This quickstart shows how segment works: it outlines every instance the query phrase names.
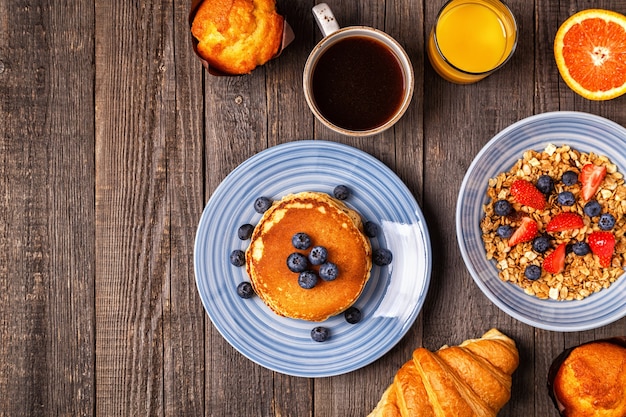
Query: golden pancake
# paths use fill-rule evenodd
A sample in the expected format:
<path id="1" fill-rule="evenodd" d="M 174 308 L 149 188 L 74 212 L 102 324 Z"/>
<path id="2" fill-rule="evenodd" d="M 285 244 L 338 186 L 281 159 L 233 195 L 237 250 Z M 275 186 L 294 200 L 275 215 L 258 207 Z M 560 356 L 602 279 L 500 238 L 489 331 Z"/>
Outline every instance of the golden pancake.
<path id="1" fill-rule="evenodd" d="M 370 242 L 363 232 L 363 225 L 359 214 L 341 202 L 324 193 L 314 192 L 303 192 L 289 195 L 276 202 L 266 211 L 253 232 L 250 244 L 246 252 L 246 268 L 256 293 L 277 315 L 312 321 L 322 321 L 347 309 L 358 299 L 370 276 L 372 251 Z M 297 250 L 292 244 L 292 236 L 302 231 L 311 238 L 312 246 L 324 246 L 328 252 L 328 261 L 338 265 L 339 275 L 334 281 L 325 281 L 320 278 L 312 289 L 303 289 L 298 282 L 298 273 L 290 271 L 287 265 L 287 258 L 291 253 L 300 252 L 306 256 L 310 250 Z M 317 271 L 318 267 L 309 265 L 309 269 Z"/>

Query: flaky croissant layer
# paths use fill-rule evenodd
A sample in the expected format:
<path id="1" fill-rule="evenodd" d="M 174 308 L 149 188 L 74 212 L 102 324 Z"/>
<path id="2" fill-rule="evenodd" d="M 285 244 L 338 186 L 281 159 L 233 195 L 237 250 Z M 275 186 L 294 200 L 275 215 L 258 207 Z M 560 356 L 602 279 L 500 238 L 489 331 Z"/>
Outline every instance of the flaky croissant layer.
<path id="1" fill-rule="evenodd" d="M 384 392 L 381 399 L 369 417 L 435 417 L 496 416 L 499 411 L 510 399 L 513 373 L 519 365 L 519 355 L 514 341 L 496 329 L 491 329 L 478 339 L 469 339 L 457 346 L 444 346 L 434 353 L 424 348 L 419 348 L 414 351 L 411 359 L 398 370 L 391 385 Z"/>

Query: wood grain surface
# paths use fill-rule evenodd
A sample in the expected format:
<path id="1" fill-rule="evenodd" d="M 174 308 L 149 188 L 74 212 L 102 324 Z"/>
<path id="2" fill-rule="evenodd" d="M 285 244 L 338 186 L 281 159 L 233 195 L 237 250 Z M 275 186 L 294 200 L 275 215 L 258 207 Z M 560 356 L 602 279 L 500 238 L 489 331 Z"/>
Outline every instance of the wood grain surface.
<path id="1" fill-rule="evenodd" d="M 276 59 L 243 77 L 216 77 L 206 72 L 192 50 L 188 19 L 191 0 L 44 1 L 0 0 L 0 333 L 0 416 L 365 416 L 373 408 L 396 371 L 419 345 L 435 350 L 444 344 L 456 344 L 495 326 L 516 340 L 522 363 L 514 375 L 512 399 L 499 414 L 506 417 L 557 416 L 544 388 L 549 363 L 562 349 L 581 342 L 607 336 L 626 335 L 626 318 L 595 330 L 567 333 L 537 330 L 504 314 L 481 293 L 464 266 L 456 240 L 454 219 L 458 189 L 471 160 L 494 134 L 522 118 L 547 111 L 574 110 L 600 115 L 626 127 L 626 96 L 604 102 L 593 102 L 576 95 L 562 82 L 553 59 L 552 43 L 559 24 L 576 11 L 594 6 L 626 13 L 626 1 L 507 1 L 517 20 L 519 36 L 516 52 L 504 68 L 479 83 L 462 86 L 446 82 L 432 70 L 424 51 L 425 41 L 444 0 L 337 0 L 328 2 L 341 26 L 368 25 L 388 32 L 407 49 L 415 71 L 415 92 L 407 113 L 395 127 L 374 137 L 352 138 L 333 133 L 313 118 L 302 93 L 302 72 L 308 53 L 322 37 L 310 13 L 315 1 L 277 0 L 278 9 L 294 29 L 296 40 Z M 193 266 L 194 235 L 204 206 L 227 174 L 248 158 L 271 146 L 305 139 L 325 139 L 357 147 L 380 159 L 406 183 L 425 213 L 433 246 L 433 267 L 430 287 L 422 312 L 405 337 L 383 357 L 362 369 L 336 377 L 312 379 L 282 375 L 254 364 L 227 343 L 207 317 L 196 288 Z"/>

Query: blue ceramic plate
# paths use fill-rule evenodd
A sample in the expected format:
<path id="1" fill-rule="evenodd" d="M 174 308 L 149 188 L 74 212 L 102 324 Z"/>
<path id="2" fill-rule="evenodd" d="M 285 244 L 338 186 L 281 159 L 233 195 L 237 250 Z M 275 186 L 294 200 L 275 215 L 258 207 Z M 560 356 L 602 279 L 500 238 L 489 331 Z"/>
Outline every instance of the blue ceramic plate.
<path id="1" fill-rule="evenodd" d="M 565 301 L 541 300 L 526 294 L 516 285 L 500 281 L 494 261 L 487 261 L 481 236 L 480 221 L 484 216 L 482 206 L 488 202 L 486 192 L 488 179 L 510 169 L 527 149 L 542 151 L 549 143 L 557 146 L 568 145 L 572 148 L 587 153 L 592 152 L 609 157 L 621 173 L 626 173 L 626 129 L 612 121 L 590 114 L 575 112 L 551 112 L 528 117 L 506 128 L 489 141 L 475 158 L 464 177 L 458 197 L 456 215 L 457 238 L 463 258 L 474 280 L 487 297 L 503 311 L 522 322 L 538 328 L 556 331 L 581 331 L 596 328 L 610 323 L 626 315 L 626 277 L 622 276 L 608 289 L 596 293 L 581 301 Z"/>
<path id="2" fill-rule="evenodd" d="M 267 149 L 250 158 L 239 166 L 217 187 L 202 215 L 196 236 L 194 262 L 197 286 L 204 306 L 215 327 L 232 346 L 249 359 L 269 369 L 286 374 L 307 377 L 322 377 L 343 374 L 368 365 L 386 353 L 406 334 L 421 310 L 429 284 L 431 268 L 431 249 L 427 226 L 420 209 L 413 196 L 400 179 L 386 166 L 371 156 L 355 148 L 327 141 L 296 141 Z M 229 263 L 229 253 L 235 249 L 245 249 L 249 242 L 237 239 L 237 228 L 244 223 L 256 224 L 262 216 L 253 210 L 253 201 L 260 196 L 278 199 L 289 193 L 304 191 L 320 191 L 332 194 L 335 185 L 346 184 L 353 193 L 345 203 L 361 213 L 363 218 L 378 223 L 382 232 L 372 240 L 372 247 L 386 247 L 393 252 L 393 262 L 387 267 L 373 267 L 371 277 L 356 305 L 363 313 L 362 321 L 353 325 L 347 323 L 342 314 L 331 318 L 322 324 L 331 330 L 331 339 L 321 343 L 311 340 L 310 332 L 318 323 L 278 317 L 259 298 L 241 299 L 236 292 L 237 285 L 248 278 L 244 267 L 235 267 Z"/>

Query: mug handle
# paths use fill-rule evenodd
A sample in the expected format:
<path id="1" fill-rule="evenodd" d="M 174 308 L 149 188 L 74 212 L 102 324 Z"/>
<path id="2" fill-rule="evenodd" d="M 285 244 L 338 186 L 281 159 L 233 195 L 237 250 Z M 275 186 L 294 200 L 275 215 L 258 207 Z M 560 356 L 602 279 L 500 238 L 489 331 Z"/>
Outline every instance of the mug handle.
<path id="1" fill-rule="evenodd" d="M 319 28 L 322 33 L 323 37 L 325 37 L 339 30 L 340 28 L 329 6 L 325 3 L 320 3 L 312 8 L 313 14 Z"/>

